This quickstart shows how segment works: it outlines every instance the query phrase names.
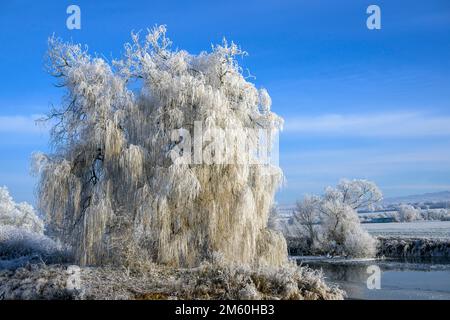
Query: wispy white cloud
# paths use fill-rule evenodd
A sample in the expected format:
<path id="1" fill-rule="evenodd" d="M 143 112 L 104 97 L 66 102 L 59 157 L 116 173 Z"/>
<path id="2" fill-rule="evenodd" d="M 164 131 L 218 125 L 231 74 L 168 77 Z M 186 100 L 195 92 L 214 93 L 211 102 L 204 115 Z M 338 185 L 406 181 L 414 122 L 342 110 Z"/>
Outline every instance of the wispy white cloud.
<path id="1" fill-rule="evenodd" d="M 44 124 L 40 122 L 35 121 L 43 117 L 41 115 L 34 115 L 26 116 L 14 115 L 12 116 L 0 116 L 0 133 L 20 133 L 25 134 L 40 133 L 45 132 L 49 129 Z"/>
<path id="2" fill-rule="evenodd" d="M 446 136 L 450 136 L 450 116 L 442 116 L 430 115 L 419 113 L 381 113 L 377 114 L 352 114 L 346 115 L 334 114 L 286 119 L 284 132 L 288 133 L 301 133 L 313 135 L 322 135 L 327 136 L 331 135 L 365 137 L 417 137 Z"/>

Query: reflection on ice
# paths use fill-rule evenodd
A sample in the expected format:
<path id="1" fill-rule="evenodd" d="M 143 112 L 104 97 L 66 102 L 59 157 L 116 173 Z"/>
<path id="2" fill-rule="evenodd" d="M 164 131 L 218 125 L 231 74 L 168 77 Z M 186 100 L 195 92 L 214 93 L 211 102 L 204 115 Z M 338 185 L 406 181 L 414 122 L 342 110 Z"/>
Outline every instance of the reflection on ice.
<path id="1" fill-rule="evenodd" d="M 349 299 L 450 299 L 450 259 L 446 258 L 436 259 L 416 259 L 412 260 L 398 259 L 386 259 L 382 260 L 372 259 L 347 259 L 320 257 L 291 257 L 296 260 L 298 264 L 306 265 L 314 269 L 321 269 L 324 273 L 328 282 L 335 284 L 345 290 Z M 381 270 L 381 289 L 370 289 L 367 288 L 367 279 L 371 275 L 366 268 L 371 265 L 377 265 Z"/>

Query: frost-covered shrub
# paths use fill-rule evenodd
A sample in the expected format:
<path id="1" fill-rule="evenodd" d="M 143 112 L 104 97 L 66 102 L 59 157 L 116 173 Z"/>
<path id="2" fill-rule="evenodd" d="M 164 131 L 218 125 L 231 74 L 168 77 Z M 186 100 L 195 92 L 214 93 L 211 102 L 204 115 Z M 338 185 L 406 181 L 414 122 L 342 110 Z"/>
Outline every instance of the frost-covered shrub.
<path id="1" fill-rule="evenodd" d="M 421 259 L 426 258 L 437 258 L 450 257 L 450 242 L 448 238 L 418 238 L 410 237 L 406 238 L 400 237 L 390 237 L 378 236 L 378 255 L 388 257 L 392 257 L 396 258 L 400 257 L 417 258 Z"/>
<path id="2" fill-rule="evenodd" d="M 377 252 L 377 240 L 374 238 L 366 231 L 359 226 L 358 228 L 348 230 L 348 232 L 345 237 L 344 246 L 344 253 L 349 255 L 353 257 L 374 257 Z"/>
<path id="3" fill-rule="evenodd" d="M 0 269 L 14 269 L 33 261 L 50 263 L 66 261 L 70 256 L 69 249 L 57 243 L 43 234 L 44 228 L 43 222 L 36 214 L 32 206 L 26 203 L 22 203 L 18 204 L 14 202 L 6 187 L 0 187 Z"/>
<path id="4" fill-rule="evenodd" d="M 321 243 L 322 247 L 327 253 L 335 255 L 341 255 L 355 257 L 372 257 L 376 252 L 376 241 L 362 228 L 356 211 L 347 205 L 339 202 L 328 200 L 321 203 L 321 209 L 324 213 L 322 219 L 320 230 L 321 234 Z"/>
<path id="5" fill-rule="evenodd" d="M 45 214 L 49 232 L 74 248 L 77 261 L 81 264 L 133 264 L 138 258 L 176 266 L 195 266 L 215 252 L 221 252 L 228 261 L 255 265 L 261 262 L 259 253 L 264 251 L 263 262 L 278 265 L 287 261 L 285 240 L 275 231 L 266 228 L 275 192 L 282 178 L 282 171 L 274 165 L 252 163 L 255 149 L 259 143 L 256 129 L 272 134 L 282 126 L 282 119 L 270 111 L 271 99 L 265 89 L 258 89 L 243 76 L 236 58 L 245 54 L 237 45 L 225 43 L 213 47 L 212 51 L 194 55 L 182 50 L 173 50 L 162 25 L 150 31 L 143 41 L 133 33 L 132 43 L 125 45 L 125 56 L 111 65 L 99 57 L 92 57 L 79 45 L 65 44 L 53 38 L 49 41 L 49 70 L 66 90 L 66 98 L 62 106 L 52 111 L 49 117 L 57 120 L 51 134 L 55 152 L 49 155 L 36 154 L 36 170 L 40 173 L 39 208 Z M 233 155 L 228 163 L 188 162 L 189 147 L 184 144 L 187 134 L 195 139 L 196 122 L 202 125 L 204 132 L 231 129 L 250 133 L 245 135 L 224 134 L 225 156 Z M 211 144 L 205 143 L 199 152 L 207 158 L 214 158 L 222 152 L 211 152 Z M 139 90 L 130 90 L 130 85 L 140 86 Z"/>
<path id="6" fill-rule="evenodd" d="M 38 217 L 32 206 L 25 202 L 19 203 L 15 203 L 9 192 L 6 186 L 0 188 L 0 227 L 5 225 L 19 227 L 26 230 L 37 233 L 42 234 L 44 229 L 43 221 Z"/>
<path id="7" fill-rule="evenodd" d="M 312 270 L 306 267 L 299 267 L 293 263 L 287 264 L 279 268 L 262 268 L 254 269 L 243 266 L 233 266 L 207 263 L 200 266 L 196 272 L 195 281 L 189 286 L 180 287 L 177 291 L 187 298 L 239 299 L 250 299 L 254 300 L 265 299 L 313 300 L 324 299 L 342 299 L 344 294 L 342 291 L 335 287 L 330 287 L 324 283 L 323 275 L 320 272 Z"/>
<path id="8" fill-rule="evenodd" d="M 68 276 L 67 266 L 59 265 L 31 264 L 12 270 L 0 270 L 0 295 L 1 299 L 10 300 L 40 300 L 44 299 L 51 300 L 60 300 L 77 299 L 78 296 L 74 290 L 67 290 Z"/>
<path id="9" fill-rule="evenodd" d="M 128 273 L 122 268 L 100 267 L 83 267 L 80 271 L 80 290 L 68 290 L 67 286 L 69 273 L 66 266 L 60 265 L 35 265 L 13 271 L 0 271 L 0 296 L 6 299 L 122 299 L 239 299 L 342 299 L 344 295 L 343 291 L 327 285 L 321 273 L 307 268 L 289 264 L 279 268 L 250 268 L 239 265 L 220 265 L 213 263 L 203 263 L 198 268 L 184 269 L 169 268 L 159 265 L 155 265 L 144 273 Z"/>
<path id="10" fill-rule="evenodd" d="M 62 262 L 68 260 L 70 257 L 70 251 L 65 247 L 42 234 L 39 234 L 22 228 L 18 228 L 13 226 L 4 225 L 0 227 L 0 260 L 10 260 L 19 259 L 18 263 L 26 262 L 27 259 L 36 258 L 40 261 L 44 261 L 48 263 Z M 14 266 L 14 261 L 10 263 L 3 261 L 4 266 Z M 2 266 L 2 263 L 0 263 L 0 270 Z"/>
<path id="11" fill-rule="evenodd" d="M 431 220 L 444 221 L 450 217 L 448 210 L 444 209 L 428 209 L 426 210 L 421 210 L 421 218 L 424 220 Z"/>
<path id="12" fill-rule="evenodd" d="M 398 218 L 400 222 L 409 222 L 419 220 L 421 219 L 420 209 L 417 209 L 411 205 L 403 204 L 398 207 Z"/>
<path id="13" fill-rule="evenodd" d="M 295 216 L 300 228 L 299 237 L 307 239 L 306 243 L 309 243 L 309 253 L 340 255 L 354 257 L 370 257 L 375 255 L 376 251 L 376 240 L 367 233 L 361 226 L 359 217 L 356 210 L 362 208 L 370 207 L 382 198 L 381 192 L 376 185 L 372 182 L 364 180 L 343 180 L 334 188 L 328 187 L 322 197 L 308 197 L 298 204 Z M 304 241 L 297 242 L 304 245 Z M 305 234 L 305 230 L 309 231 Z"/>
<path id="14" fill-rule="evenodd" d="M 390 215 L 395 222 L 401 222 L 401 219 L 398 211 L 393 211 L 395 212 L 391 212 Z"/>

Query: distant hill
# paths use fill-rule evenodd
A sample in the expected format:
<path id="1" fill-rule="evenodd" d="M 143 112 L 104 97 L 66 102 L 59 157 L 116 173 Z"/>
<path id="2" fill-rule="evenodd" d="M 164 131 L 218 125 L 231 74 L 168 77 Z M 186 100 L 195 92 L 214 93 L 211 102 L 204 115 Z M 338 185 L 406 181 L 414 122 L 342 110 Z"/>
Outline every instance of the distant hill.
<path id="1" fill-rule="evenodd" d="M 430 202 L 439 202 L 450 201 L 450 191 L 443 191 L 441 192 L 429 193 L 413 195 L 398 197 L 387 198 L 383 200 L 383 204 L 386 205 L 396 204 L 401 203 L 407 203 Z"/>
<path id="2" fill-rule="evenodd" d="M 406 204 L 422 203 L 427 202 L 435 203 L 446 202 L 450 202 L 450 191 L 440 191 L 442 192 L 428 193 L 397 197 L 384 198 L 381 204 L 384 206 L 394 205 L 403 203 Z M 295 208 L 294 204 L 290 205 L 281 205 L 277 206 L 278 213 L 281 218 L 287 218 L 291 217 Z M 366 211 L 362 210 L 359 212 L 368 212 L 372 210 Z"/>

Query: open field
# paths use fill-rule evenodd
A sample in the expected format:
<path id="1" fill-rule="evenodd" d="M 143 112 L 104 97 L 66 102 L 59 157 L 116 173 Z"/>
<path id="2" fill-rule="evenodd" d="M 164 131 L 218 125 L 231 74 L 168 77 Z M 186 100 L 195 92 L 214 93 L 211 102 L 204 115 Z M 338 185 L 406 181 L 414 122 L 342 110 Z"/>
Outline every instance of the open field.
<path id="1" fill-rule="evenodd" d="M 417 221 L 415 222 L 391 223 L 367 223 L 362 225 L 371 235 L 376 236 L 403 237 L 412 237 L 416 238 L 420 237 L 433 238 L 450 238 L 450 221 Z"/>

